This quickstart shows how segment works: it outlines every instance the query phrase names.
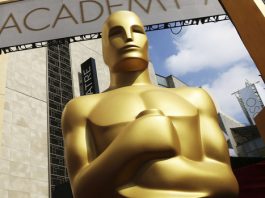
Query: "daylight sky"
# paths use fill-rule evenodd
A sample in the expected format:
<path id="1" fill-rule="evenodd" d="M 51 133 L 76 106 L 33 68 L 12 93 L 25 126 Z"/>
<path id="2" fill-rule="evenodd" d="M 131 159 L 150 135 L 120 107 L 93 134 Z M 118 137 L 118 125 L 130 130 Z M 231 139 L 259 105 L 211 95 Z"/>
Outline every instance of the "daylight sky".
<path id="1" fill-rule="evenodd" d="M 236 98 L 232 93 L 245 87 L 245 81 L 247 80 L 252 83 L 259 82 L 256 85 L 264 103 L 265 97 L 264 84 L 257 69 L 237 33 L 234 27 L 230 21 L 224 21 L 220 22 L 184 27 L 181 32 L 177 35 L 172 34 L 170 30 L 165 30 L 148 32 L 149 42 L 150 47 L 149 51 L 151 60 L 153 62 L 156 73 L 164 76 L 173 75 L 190 86 L 204 87 L 213 98 L 216 104 L 218 110 L 245 124 L 249 124 L 246 119 Z M 179 32 L 176 28 L 173 32 Z"/>

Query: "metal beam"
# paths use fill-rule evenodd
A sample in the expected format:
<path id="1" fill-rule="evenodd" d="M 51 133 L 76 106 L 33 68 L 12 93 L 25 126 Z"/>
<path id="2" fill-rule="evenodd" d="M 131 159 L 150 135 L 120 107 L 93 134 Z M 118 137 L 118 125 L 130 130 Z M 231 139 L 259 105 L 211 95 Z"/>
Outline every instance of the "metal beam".
<path id="1" fill-rule="evenodd" d="M 264 54 L 265 50 L 265 16 L 263 16 L 262 11 L 257 5 L 254 0 L 219 0 L 223 6 L 230 18 L 237 30 L 243 42 L 251 56 L 261 74 L 264 82 L 265 80 L 265 58 Z M 264 2 L 259 1 L 262 3 Z M 265 10 L 265 3 L 264 8 Z"/>
<path id="2" fill-rule="evenodd" d="M 229 17 L 226 15 L 217 15 L 215 16 L 207 17 L 191 19 L 187 20 L 172 22 L 157 24 L 145 26 L 145 30 L 146 32 L 150 31 L 154 31 L 168 29 L 174 30 L 172 29 L 176 28 L 182 28 L 180 27 L 195 25 L 209 23 L 213 23 L 226 20 L 229 20 Z M 0 55 L 3 54 L 19 51 L 33 49 L 43 47 L 47 47 L 47 43 L 48 41 L 42 41 L 44 42 L 40 42 L 29 44 L 16 46 L 0 49 Z M 83 35 L 72 37 L 55 40 L 49 41 L 51 43 L 56 44 L 64 43 L 65 41 L 66 40 L 71 43 L 75 42 L 91 40 L 96 39 L 100 39 L 101 37 L 101 33 L 92 33 L 94 34 Z"/>

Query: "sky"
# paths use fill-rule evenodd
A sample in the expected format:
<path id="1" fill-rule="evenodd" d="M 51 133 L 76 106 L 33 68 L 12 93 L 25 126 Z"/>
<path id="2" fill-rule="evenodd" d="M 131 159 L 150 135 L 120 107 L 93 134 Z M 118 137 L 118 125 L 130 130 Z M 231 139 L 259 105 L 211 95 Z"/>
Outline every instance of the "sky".
<path id="1" fill-rule="evenodd" d="M 162 30 L 147 33 L 149 40 L 149 50 L 150 58 L 154 66 L 156 73 L 164 76 L 173 75 L 190 86 L 201 87 L 205 89 L 211 95 L 215 102 L 218 111 L 222 112 L 242 123 L 248 125 L 248 122 L 236 98 L 233 93 L 245 87 L 245 81 L 247 80 L 251 83 L 255 83 L 264 104 L 265 101 L 265 87 L 258 70 L 241 40 L 237 32 L 231 22 L 227 20 L 215 23 L 203 24 L 183 27 L 180 33 L 176 35 L 169 30 Z M 172 32 L 178 32 L 180 29 L 173 29 Z"/>

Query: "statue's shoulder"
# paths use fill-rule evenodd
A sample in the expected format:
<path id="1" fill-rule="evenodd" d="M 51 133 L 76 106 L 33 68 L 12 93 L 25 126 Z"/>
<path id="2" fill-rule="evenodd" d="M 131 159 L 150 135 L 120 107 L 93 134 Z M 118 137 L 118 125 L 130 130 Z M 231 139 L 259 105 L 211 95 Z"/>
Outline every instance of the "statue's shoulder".
<path id="1" fill-rule="evenodd" d="M 96 104 L 99 100 L 98 94 L 92 94 L 94 95 L 89 95 L 77 97 L 71 100 L 67 103 L 65 108 L 72 109 L 70 110 L 83 111 L 91 111 Z"/>
<path id="2" fill-rule="evenodd" d="M 182 97 L 186 100 L 191 103 L 199 109 L 210 109 L 215 108 L 215 106 L 212 99 L 208 93 L 204 89 L 195 87 L 182 87 L 180 88 L 174 88 L 173 91 L 178 95 Z"/>
<path id="3" fill-rule="evenodd" d="M 75 98 L 69 101 L 66 105 L 63 112 L 62 119 L 63 121 L 66 120 L 69 122 L 78 122 L 78 120 L 85 120 L 96 105 L 99 100 L 98 94 L 93 94 L 95 95 L 90 95 L 82 96 Z"/>

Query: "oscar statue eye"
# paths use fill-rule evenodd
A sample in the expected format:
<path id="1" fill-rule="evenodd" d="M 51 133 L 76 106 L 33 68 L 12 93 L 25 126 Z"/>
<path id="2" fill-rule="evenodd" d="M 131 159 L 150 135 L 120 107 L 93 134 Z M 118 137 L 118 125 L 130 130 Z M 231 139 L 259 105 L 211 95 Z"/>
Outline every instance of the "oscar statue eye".
<path id="1" fill-rule="evenodd" d="M 133 27 L 132 25 L 132 32 L 138 33 L 145 34 L 144 28 L 138 25 L 134 25 Z"/>
<path id="2" fill-rule="evenodd" d="M 121 27 L 114 27 L 110 29 L 109 34 L 109 39 L 111 37 L 118 36 L 122 34 L 123 30 Z"/>

